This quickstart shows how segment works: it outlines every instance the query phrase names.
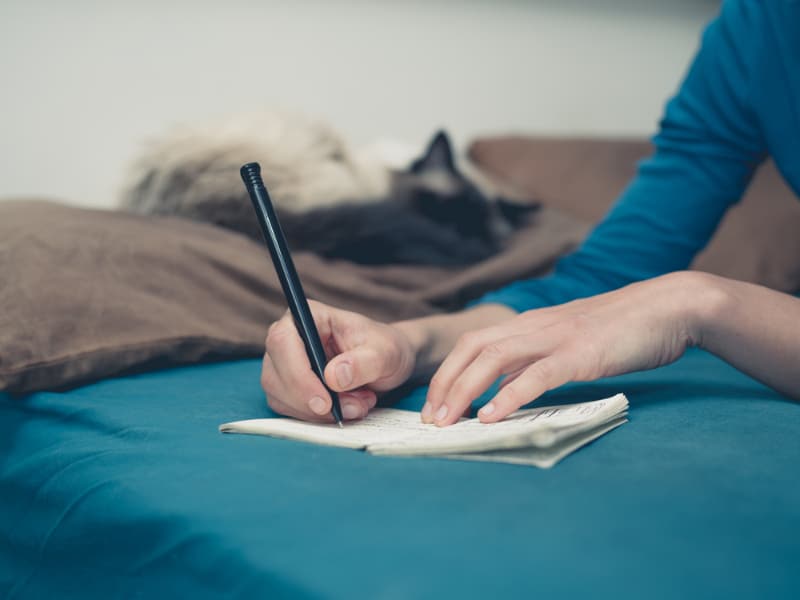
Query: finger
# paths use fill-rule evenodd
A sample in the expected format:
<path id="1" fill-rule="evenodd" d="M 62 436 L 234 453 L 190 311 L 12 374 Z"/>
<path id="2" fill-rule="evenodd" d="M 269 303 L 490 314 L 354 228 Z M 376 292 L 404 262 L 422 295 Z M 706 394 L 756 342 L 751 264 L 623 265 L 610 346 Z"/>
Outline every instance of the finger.
<path id="1" fill-rule="evenodd" d="M 267 402 L 270 408 L 276 413 L 308 421 L 323 422 L 333 422 L 333 417 L 329 409 L 322 409 L 319 414 L 285 402 L 281 398 L 286 397 L 280 384 L 271 383 L 265 390 L 267 395 Z M 371 409 L 375 407 L 377 400 L 376 394 L 370 390 L 363 389 L 344 393 L 339 395 L 340 403 L 344 420 L 354 420 L 364 418 Z"/>
<path id="2" fill-rule="evenodd" d="M 306 421 L 325 423 L 334 423 L 333 415 L 329 412 L 323 415 L 319 415 L 305 411 L 301 411 L 290 405 L 283 403 L 280 399 L 268 397 L 268 403 L 270 408 L 275 412 L 282 415 Z M 350 421 L 359 420 L 367 416 L 372 402 L 363 396 L 351 396 L 349 392 L 348 395 L 341 397 L 340 401 L 342 409 L 342 417 L 344 421 Z"/>
<path id="3" fill-rule="evenodd" d="M 572 355 L 564 353 L 556 353 L 541 359 L 532 364 L 516 378 L 501 389 L 492 400 L 479 410 L 478 416 L 482 422 L 490 423 L 501 420 L 522 406 L 534 400 L 547 391 L 564 384 L 571 380 L 575 369 Z"/>
<path id="4" fill-rule="evenodd" d="M 299 405 L 291 401 L 291 397 L 286 392 L 286 387 L 275 370 L 268 355 L 265 355 L 262 368 L 262 384 L 267 396 L 267 402 L 271 409 L 280 414 L 310 421 L 332 422 L 331 408 L 333 404 L 329 401 L 325 401 L 318 397 L 312 398 L 308 406 Z M 364 418 L 377 402 L 377 396 L 372 390 L 360 389 L 349 392 L 340 393 L 339 398 L 343 420 L 354 420 Z"/>
<path id="5" fill-rule="evenodd" d="M 529 365 L 526 365 L 521 368 L 517 370 L 507 374 L 501 381 L 498 386 L 498 391 L 504 387 L 509 384 L 522 374 Z"/>
<path id="6" fill-rule="evenodd" d="M 390 388 L 392 385 L 381 385 L 400 369 L 398 353 L 390 348 L 377 347 L 373 345 L 363 345 L 351 349 L 334 358 L 325 368 L 325 379 L 330 388 L 339 391 L 356 389 L 367 385 L 374 389 L 381 390 Z"/>
<path id="7" fill-rule="evenodd" d="M 305 421 L 323 423 L 333 423 L 333 416 L 329 413 L 322 415 L 318 415 L 305 411 L 300 411 L 295 407 L 285 403 L 273 396 L 267 395 L 267 402 L 271 410 L 281 415 Z"/>
<path id="8" fill-rule="evenodd" d="M 276 370 L 268 354 L 265 354 L 262 364 L 261 384 L 266 396 L 268 406 L 275 412 L 284 415 L 306 420 L 314 421 L 327 420 L 330 414 L 330 405 L 323 400 L 321 403 L 317 402 L 304 406 L 291 401 L 291 397 Z"/>
<path id="9" fill-rule="evenodd" d="M 467 407 L 493 384 L 501 375 L 514 372 L 528 365 L 533 361 L 548 354 L 551 349 L 547 339 L 541 340 L 533 340 L 531 335 L 515 335 L 489 344 L 482 349 L 476 357 L 453 382 L 446 399 L 438 413 L 434 415 L 435 425 L 444 426 L 454 423 Z"/>
<path id="10" fill-rule="evenodd" d="M 265 393 L 267 403 L 270 409 L 279 414 L 293 417 L 305 420 L 326 420 L 327 413 L 316 414 L 308 409 L 308 407 L 298 407 L 288 403 L 283 399 L 288 398 L 286 390 L 279 377 L 268 355 L 265 354 L 262 364 L 261 382 L 262 388 Z"/>
<path id="11" fill-rule="evenodd" d="M 377 396 L 373 391 L 366 389 L 359 389 L 338 394 L 343 419 L 348 421 L 361 419 L 367 416 L 368 412 L 377 404 Z"/>
<path id="12" fill-rule="evenodd" d="M 331 408 L 331 399 L 325 387 L 313 371 L 302 341 L 292 322 L 284 318 L 271 326 L 266 341 L 266 352 L 283 387 L 288 394 L 281 397 L 283 403 L 293 406 L 297 410 L 320 415 L 329 413 Z"/>
<path id="13" fill-rule="evenodd" d="M 440 412 L 454 382 L 463 371 L 476 357 L 483 347 L 500 339 L 509 334 L 507 327 L 497 326 L 466 333 L 461 336 L 453 349 L 439 367 L 431 379 L 427 393 L 426 402 L 421 414 L 423 422 L 432 423 L 438 418 L 447 417 Z"/>

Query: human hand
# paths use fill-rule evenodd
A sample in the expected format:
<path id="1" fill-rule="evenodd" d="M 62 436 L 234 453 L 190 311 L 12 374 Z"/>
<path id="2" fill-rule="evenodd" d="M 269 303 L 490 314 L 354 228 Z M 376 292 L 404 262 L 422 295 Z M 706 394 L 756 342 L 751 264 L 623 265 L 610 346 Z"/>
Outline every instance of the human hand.
<path id="1" fill-rule="evenodd" d="M 545 392 L 570 381 L 586 381 L 633 371 L 649 369 L 675 361 L 694 340 L 693 315 L 702 308 L 711 276 L 700 273 L 685 272 L 672 274 L 628 286 L 612 292 L 558 306 L 525 312 L 497 325 L 464 334 L 431 379 L 422 421 L 443 426 L 456 422 L 473 400 L 487 390 L 499 377 L 504 376 L 500 390 L 478 413 L 480 420 L 488 423 L 500 420 Z"/>
<path id="2" fill-rule="evenodd" d="M 414 368 L 415 354 L 407 337 L 400 328 L 376 322 L 359 314 L 330 307 L 315 301 L 308 302 L 329 361 L 324 371 L 325 381 L 331 389 L 338 392 L 344 420 L 362 419 L 376 405 L 378 393 L 398 386 L 408 379 Z M 270 326 L 265 345 L 266 350 L 262 366 L 261 384 L 267 396 L 268 406 L 278 413 L 306 420 L 331 421 L 331 397 L 312 369 L 302 341 L 293 322 L 289 312 Z"/>

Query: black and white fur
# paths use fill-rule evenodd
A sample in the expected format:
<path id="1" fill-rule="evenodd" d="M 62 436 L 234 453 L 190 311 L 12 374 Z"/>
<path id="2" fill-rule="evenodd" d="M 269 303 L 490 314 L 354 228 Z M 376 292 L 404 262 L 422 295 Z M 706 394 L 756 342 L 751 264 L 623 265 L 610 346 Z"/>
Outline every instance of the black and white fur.
<path id="1" fill-rule="evenodd" d="M 434 137 L 423 154 L 405 170 L 390 170 L 377 161 L 354 154 L 328 126 L 299 117 L 264 113 L 246 131 L 231 127 L 183 132 L 167 138 L 140 159 L 122 200 L 122 208 L 144 214 L 175 215 L 220 225 L 257 239 L 261 237 L 256 218 L 237 171 L 242 163 L 258 161 L 291 250 L 310 251 L 328 258 L 343 259 L 362 264 L 462 265 L 483 260 L 498 252 L 506 236 L 524 221 L 534 206 L 517 204 L 498 198 L 490 198 L 457 168 L 447 135 L 440 131 Z"/>

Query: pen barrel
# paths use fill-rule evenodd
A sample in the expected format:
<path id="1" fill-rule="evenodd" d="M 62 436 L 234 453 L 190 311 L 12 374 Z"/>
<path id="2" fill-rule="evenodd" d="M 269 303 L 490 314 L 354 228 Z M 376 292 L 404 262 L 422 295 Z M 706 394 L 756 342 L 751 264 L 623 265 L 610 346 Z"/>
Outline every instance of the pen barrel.
<path id="1" fill-rule="evenodd" d="M 337 399 L 336 394 L 325 385 L 324 371 L 327 361 L 317 329 L 298 275 L 293 262 L 276 214 L 260 173 L 260 166 L 256 163 L 249 163 L 241 167 L 240 172 L 252 202 L 274 264 L 277 274 L 296 326 L 300 333 L 313 369 L 336 403 Z"/>

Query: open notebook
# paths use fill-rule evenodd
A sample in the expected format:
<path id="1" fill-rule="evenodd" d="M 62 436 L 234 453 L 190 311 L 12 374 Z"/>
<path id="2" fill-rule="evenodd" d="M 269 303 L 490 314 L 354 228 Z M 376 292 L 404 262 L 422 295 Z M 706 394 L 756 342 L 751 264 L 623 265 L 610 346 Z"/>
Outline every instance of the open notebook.
<path id="1" fill-rule="evenodd" d="M 220 426 L 221 432 L 255 434 L 363 450 L 374 454 L 398 456 L 433 456 L 463 460 L 489 461 L 532 465 L 547 469 L 575 450 L 625 422 L 628 408 L 627 398 L 622 394 L 596 401 L 553 407 L 539 407 L 517 411 L 501 422 L 483 425 L 478 419 L 465 419 L 449 427 L 442 428 L 421 423 L 418 412 L 385 408 L 373 410 L 364 420 L 347 423 L 342 429 L 333 424 L 309 423 L 285 418 L 255 419 L 227 423 Z"/>

